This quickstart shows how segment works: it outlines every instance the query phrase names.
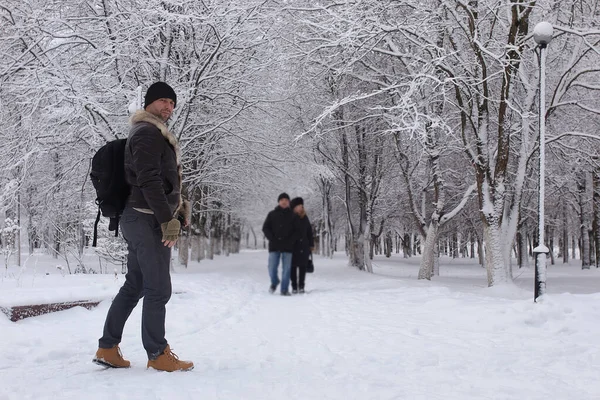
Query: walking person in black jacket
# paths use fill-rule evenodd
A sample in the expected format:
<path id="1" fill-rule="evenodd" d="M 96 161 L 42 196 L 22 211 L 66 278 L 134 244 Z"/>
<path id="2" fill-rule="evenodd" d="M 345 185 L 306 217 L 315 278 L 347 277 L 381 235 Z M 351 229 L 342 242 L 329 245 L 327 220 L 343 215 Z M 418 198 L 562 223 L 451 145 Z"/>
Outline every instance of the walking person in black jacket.
<path id="1" fill-rule="evenodd" d="M 292 254 L 297 234 L 296 223 L 296 219 L 290 207 L 290 197 L 285 193 L 281 193 L 278 198 L 278 206 L 268 214 L 263 226 L 263 232 L 265 236 L 269 241 L 269 249 L 268 268 L 271 281 L 270 293 L 274 293 L 279 285 L 278 268 L 280 260 L 282 265 L 281 295 L 286 296 L 290 296 L 289 287 L 290 273 L 292 261 Z"/>
<path id="2" fill-rule="evenodd" d="M 297 239 L 294 245 L 292 260 L 291 283 L 292 281 L 292 293 L 305 293 L 305 283 L 306 269 L 309 259 L 314 248 L 314 242 L 312 228 L 308 217 L 305 212 L 303 199 L 298 197 L 291 200 L 291 208 L 298 218 L 297 222 L 298 230 Z"/>

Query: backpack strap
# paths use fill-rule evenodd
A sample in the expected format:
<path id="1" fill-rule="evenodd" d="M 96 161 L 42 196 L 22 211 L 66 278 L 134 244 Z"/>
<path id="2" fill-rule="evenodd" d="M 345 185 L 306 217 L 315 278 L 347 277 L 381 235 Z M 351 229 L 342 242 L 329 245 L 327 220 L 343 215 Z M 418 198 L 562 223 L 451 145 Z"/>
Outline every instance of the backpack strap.
<path id="1" fill-rule="evenodd" d="M 120 216 L 118 215 L 114 218 L 115 220 L 115 237 L 118 237 L 119 230 L 119 226 Z"/>
<path id="2" fill-rule="evenodd" d="M 108 230 L 111 231 L 115 231 L 115 237 L 118 237 L 118 228 L 120 216 L 118 214 L 115 216 L 110 218 L 109 221 L 109 225 Z"/>
<path id="3" fill-rule="evenodd" d="M 97 242 L 98 226 L 101 216 L 101 211 L 99 207 L 96 219 L 94 226 L 94 231 L 92 247 L 96 247 L 97 246 Z"/>

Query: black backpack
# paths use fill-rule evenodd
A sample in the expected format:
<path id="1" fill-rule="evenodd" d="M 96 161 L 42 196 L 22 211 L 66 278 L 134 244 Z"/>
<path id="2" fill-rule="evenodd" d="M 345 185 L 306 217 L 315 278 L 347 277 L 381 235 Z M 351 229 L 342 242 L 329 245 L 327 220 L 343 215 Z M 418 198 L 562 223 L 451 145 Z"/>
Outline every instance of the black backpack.
<path id="1" fill-rule="evenodd" d="M 117 139 L 106 144 L 99 149 L 93 157 L 92 161 L 90 177 L 97 194 L 96 203 L 99 207 L 97 216 L 94 227 L 93 247 L 97 246 L 97 229 L 101 214 L 102 216 L 110 218 L 109 231 L 115 231 L 115 237 L 118 236 L 118 227 L 119 219 L 125 207 L 126 200 L 130 193 L 130 188 L 125 179 L 124 162 L 126 139 Z"/>

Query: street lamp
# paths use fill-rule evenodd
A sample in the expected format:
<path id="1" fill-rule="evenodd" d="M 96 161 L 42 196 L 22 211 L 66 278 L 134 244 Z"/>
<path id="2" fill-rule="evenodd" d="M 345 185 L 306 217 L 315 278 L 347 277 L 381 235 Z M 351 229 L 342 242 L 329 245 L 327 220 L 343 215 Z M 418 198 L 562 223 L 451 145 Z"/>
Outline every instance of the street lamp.
<path id="1" fill-rule="evenodd" d="M 553 37 L 553 26 L 547 22 L 540 22 L 535 26 L 533 37 L 539 48 L 539 131 L 539 198 L 538 227 L 539 235 L 537 247 L 533 251 L 535 258 L 535 274 L 534 301 L 546 293 L 546 260 L 549 250 L 545 245 L 544 237 L 545 219 L 544 196 L 545 198 L 545 116 L 546 112 L 545 105 L 545 70 L 547 47 Z"/>

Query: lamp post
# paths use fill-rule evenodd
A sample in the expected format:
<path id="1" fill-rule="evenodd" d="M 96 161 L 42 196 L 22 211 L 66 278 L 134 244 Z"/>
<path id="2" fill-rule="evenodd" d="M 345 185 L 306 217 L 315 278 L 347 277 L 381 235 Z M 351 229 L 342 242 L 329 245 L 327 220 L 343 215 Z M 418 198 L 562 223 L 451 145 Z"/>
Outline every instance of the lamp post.
<path id="1" fill-rule="evenodd" d="M 534 301 L 537 302 L 538 298 L 546 293 L 546 260 L 549 250 L 545 245 L 544 237 L 545 219 L 545 209 L 544 205 L 545 189 L 545 116 L 546 112 L 545 103 L 545 70 L 547 47 L 553 37 L 553 26 L 547 22 L 539 22 L 534 29 L 534 39 L 539 48 L 539 155 L 539 178 L 538 227 L 539 235 L 537 247 L 533 251 L 535 258 L 535 274 Z"/>

